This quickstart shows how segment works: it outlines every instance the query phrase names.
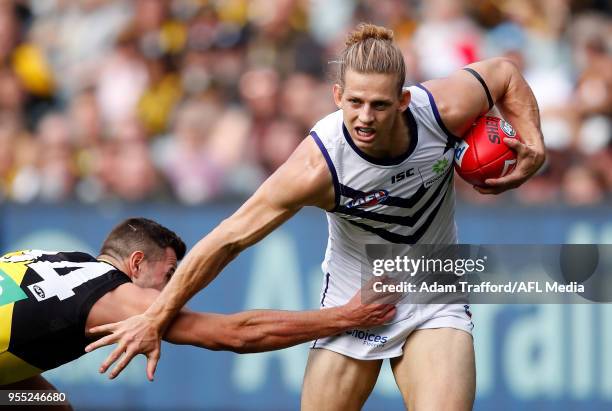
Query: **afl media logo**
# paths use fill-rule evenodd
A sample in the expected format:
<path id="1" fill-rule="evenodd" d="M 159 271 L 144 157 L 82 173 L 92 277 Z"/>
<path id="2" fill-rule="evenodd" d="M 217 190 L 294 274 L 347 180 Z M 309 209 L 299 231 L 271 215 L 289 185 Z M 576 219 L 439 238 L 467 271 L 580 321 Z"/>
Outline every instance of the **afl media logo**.
<path id="1" fill-rule="evenodd" d="M 41 287 L 40 287 L 37 285 L 33 285 L 32 288 L 36 294 L 37 294 L 39 298 L 43 299 L 45 298 L 45 294 Z"/>

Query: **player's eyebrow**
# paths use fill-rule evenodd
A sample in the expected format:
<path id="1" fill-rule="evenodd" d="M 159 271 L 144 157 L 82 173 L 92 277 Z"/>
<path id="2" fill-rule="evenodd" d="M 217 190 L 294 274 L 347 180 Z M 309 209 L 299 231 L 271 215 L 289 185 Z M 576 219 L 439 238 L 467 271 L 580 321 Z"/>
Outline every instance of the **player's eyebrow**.
<path id="1" fill-rule="evenodd" d="M 392 104 L 393 103 L 389 100 L 383 99 L 379 99 L 381 100 L 375 100 L 370 103 L 373 105 L 383 105 L 387 106 Z"/>

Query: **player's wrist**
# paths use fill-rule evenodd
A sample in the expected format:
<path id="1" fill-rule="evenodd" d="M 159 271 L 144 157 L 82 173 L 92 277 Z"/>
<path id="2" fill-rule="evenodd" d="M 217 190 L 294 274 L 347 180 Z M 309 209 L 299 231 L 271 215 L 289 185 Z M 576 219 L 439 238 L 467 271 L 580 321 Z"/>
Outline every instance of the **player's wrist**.
<path id="1" fill-rule="evenodd" d="M 340 330 L 351 328 L 355 326 L 359 325 L 359 319 L 355 314 L 355 310 L 351 308 L 348 304 L 337 307 L 331 308 L 329 310 L 333 310 L 334 322 Z"/>
<path id="2" fill-rule="evenodd" d="M 157 330 L 161 336 L 167 328 L 170 322 L 168 318 L 171 318 L 167 313 L 162 310 L 151 309 L 151 306 L 150 309 L 146 311 L 142 314 L 151 327 Z"/>

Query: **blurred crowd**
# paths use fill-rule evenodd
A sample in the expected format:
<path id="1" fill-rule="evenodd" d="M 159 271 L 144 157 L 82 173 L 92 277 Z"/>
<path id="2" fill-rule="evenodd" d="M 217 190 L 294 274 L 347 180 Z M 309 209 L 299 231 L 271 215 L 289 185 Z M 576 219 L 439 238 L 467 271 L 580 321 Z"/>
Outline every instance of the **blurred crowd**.
<path id="1" fill-rule="evenodd" d="M 94 203 L 111 199 L 138 201 L 158 199 L 195 204 L 226 197 L 248 195 L 288 157 L 318 119 L 335 109 L 331 93 L 331 74 L 346 33 L 362 20 L 392 28 L 406 58 L 409 79 L 416 82 L 441 77 L 475 60 L 503 55 L 517 62 L 537 96 L 542 116 L 542 126 L 549 153 L 547 163 L 537 177 L 519 189 L 499 197 L 483 197 L 459 181 L 459 197 L 465 201 L 497 201 L 501 198 L 528 204 L 602 205 L 612 194 L 612 26 L 611 1 L 565 0 L 152 0 L 4 0 L 0 4 L 0 199 L 22 203 L 34 201 L 56 202 L 72 200 Z"/>

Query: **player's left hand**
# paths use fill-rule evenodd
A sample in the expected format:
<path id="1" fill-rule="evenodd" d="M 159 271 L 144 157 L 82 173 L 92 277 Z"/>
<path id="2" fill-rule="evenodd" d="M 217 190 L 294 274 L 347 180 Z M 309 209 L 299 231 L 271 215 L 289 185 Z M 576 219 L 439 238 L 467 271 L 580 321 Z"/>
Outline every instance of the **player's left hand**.
<path id="1" fill-rule="evenodd" d="M 98 372 L 103 373 L 123 355 L 121 359 L 110 373 L 108 378 L 112 379 L 119 375 L 123 369 L 127 366 L 133 357 L 140 353 L 144 354 L 147 358 L 147 378 L 151 381 L 153 381 L 155 370 L 160 357 L 161 349 L 161 333 L 153 320 L 144 314 L 140 314 L 129 318 L 120 322 L 108 324 L 91 328 L 89 332 L 93 334 L 109 334 L 104 337 L 99 339 L 88 345 L 85 349 L 86 352 L 90 352 L 98 348 L 115 343 L 117 343 L 117 348 L 105 359 Z"/>
<path id="2" fill-rule="evenodd" d="M 524 143 L 516 139 L 504 138 L 504 143 L 517 153 L 517 165 L 511 173 L 503 177 L 495 179 L 488 179 L 484 182 L 488 185 L 483 187 L 477 186 L 473 187 L 482 194 L 498 194 L 507 190 L 519 187 L 538 171 L 544 162 L 545 158 L 545 154 L 543 146 L 537 146 Z"/>

